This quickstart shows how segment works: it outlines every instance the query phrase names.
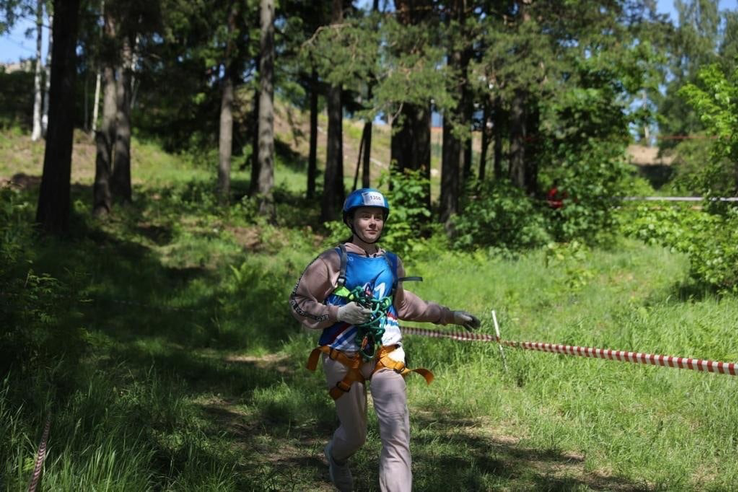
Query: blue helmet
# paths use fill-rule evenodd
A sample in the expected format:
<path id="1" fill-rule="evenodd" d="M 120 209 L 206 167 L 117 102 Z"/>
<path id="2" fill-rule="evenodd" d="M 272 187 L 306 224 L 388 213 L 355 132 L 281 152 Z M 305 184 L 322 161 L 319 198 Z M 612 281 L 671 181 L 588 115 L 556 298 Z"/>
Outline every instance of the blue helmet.
<path id="1" fill-rule="evenodd" d="M 385 221 L 389 214 L 390 208 L 389 203 L 384 195 L 376 189 L 370 188 L 363 188 L 351 192 L 346 199 L 343 206 L 343 218 L 345 223 L 347 217 L 356 209 L 362 207 L 372 207 L 381 208 L 384 212 Z"/>

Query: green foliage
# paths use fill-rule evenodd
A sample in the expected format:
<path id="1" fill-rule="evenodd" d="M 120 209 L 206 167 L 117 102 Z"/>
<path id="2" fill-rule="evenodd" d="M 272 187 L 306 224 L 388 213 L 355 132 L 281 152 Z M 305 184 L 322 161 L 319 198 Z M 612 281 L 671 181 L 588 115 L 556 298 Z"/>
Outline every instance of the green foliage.
<path id="1" fill-rule="evenodd" d="M 17 71 L 10 73 L 0 72 L 0 115 L 0 129 L 6 129 L 14 126 L 18 126 L 26 130 L 30 130 L 32 123 L 31 119 L 33 112 L 33 91 L 32 91 L 34 76 L 33 72 Z"/>
<path id="2" fill-rule="evenodd" d="M 722 292 L 738 292 L 738 210 L 732 208 L 722 215 L 675 206 L 656 209 L 646 206 L 638 206 L 623 224 L 623 229 L 625 233 L 651 244 L 660 244 L 686 254 L 690 260 L 690 274 L 699 283 Z"/>
<path id="3" fill-rule="evenodd" d="M 453 247 L 467 250 L 480 247 L 513 252 L 542 245 L 549 241 L 543 211 L 519 189 L 504 181 L 482 183 L 474 194 L 466 198 L 462 212 L 453 219 Z"/>
<path id="4" fill-rule="evenodd" d="M 436 108 L 444 109 L 452 105 L 453 101 L 446 91 L 449 73 L 443 62 L 445 52 L 438 43 L 437 26 L 426 23 L 407 25 L 390 16 L 372 15 L 350 18 L 339 24 L 320 27 L 306 45 L 307 49 L 302 50 L 303 64 L 316 67 L 322 79 L 331 84 L 362 93 L 368 81 L 376 81 L 373 91 L 373 100 L 361 101 L 364 110 L 358 113 L 373 119 L 379 114 L 394 115 L 403 103 L 425 105 L 432 99 Z"/>
<path id="5" fill-rule="evenodd" d="M 711 150 L 713 143 L 706 139 L 694 139 L 681 142 L 673 149 L 674 160 L 672 166 L 675 171 L 675 175 L 671 182 L 672 188 L 678 193 L 689 195 L 701 195 L 707 190 L 719 190 L 725 187 L 730 181 L 729 171 L 727 162 L 716 165 L 712 163 L 714 157 Z M 706 137 L 706 135 L 697 135 Z"/>
<path id="6" fill-rule="evenodd" d="M 738 69 L 727 77 L 716 63 L 700 69 L 697 83 L 688 84 L 681 89 L 680 93 L 696 111 L 702 123 L 707 129 L 709 133 L 717 137 L 712 147 L 710 163 L 703 171 L 699 185 L 704 196 L 719 196 L 738 192 L 738 179 L 735 174 L 738 167 Z M 733 180 L 725 180 L 732 174 Z"/>
<path id="7" fill-rule="evenodd" d="M 30 205 L 18 192 L 7 188 L 1 188 L 0 193 L 0 328 L 0 373 L 4 374 L 11 370 L 17 371 L 27 377 L 52 377 L 47 372 L 63 360 L 65 370 L 73 369 L 85 346 L 84 333 L 77 324 L 77 303 L 82 300 L 80 285 L 81 279 L 73 272 L 68 272 L 64 281 L 47 274 L 34 271 L 33 258 L 29 253 L 34 236 L 28 225 Z"/>
<path id="8" fill-rule="evenodd" d="M 401 104 L 411 104 L 424 107 L 432 100 L 435 109 L 444 110 L 455 105 L 452 95 L 455 91 L 451 86 L 459 82 L 457 74 L 452 74 L 444 60 L 446 53 L 439 39 L 439 34 L 443 29 L 431 20 L 414 24 L 403 23 L 392 17 L 382 21 L 380 28 L 383 42 L 379 46 L 380 50 L 379 57 L 380 65 L 376 70 L 377 85 L 374 89 L 374 114 L 381 112 L 395 115 L 399 113 Z"/>
<path id="9" fill-rule="evenodd" d="M 415 171 L 407 169 L 399 173 L 384 174 L 380 177 L 379 186 L 385 185 L 387 181 L 391 181 L 392 189 L 386 193 L 391 206 L 391 211 L 382 238 L 383 247 L 398 254 L 403 258 L 411 259 L 424 251 L 426 246 L 424 240 L 430 232 L 429 226 L 431 213 L 426 204 L 426 195 L 430 182 L 424 178 L 421 171 Z"/>
<path id="10" fill-rule="evenodd" d="M 545 249 L 545 264 L 547 268 L 564 270 L 563 285 L 569 292 L 577 292 L 587 285 L 590 280 L 595 277 L 595 273 L 592 269 L 587 267 L 586 264 L 589 259 L 589 252 L 586 246 L 578 241 L 575 240 L 569 243 L 549 243 Z"/>
<path id="11" fill-rule="evenodd" d="M 549 163 L 542 174 L 541 180 L 545 189 L 556 188 L 563 202 L 561 208 L 550 210 L 550 223 L 549 230 L 555 240 L 567 242 L 574 239 L 589 243 L 596 243 L 612 233 L 616 224 L 615 207 L 617 198 L 624 195 L 628 188 L 629 176 L 624 156 L 624 146 L 620 143 L 614 143 L 595 139 L 577 143 L 561 142 L 544 152 Z"/>

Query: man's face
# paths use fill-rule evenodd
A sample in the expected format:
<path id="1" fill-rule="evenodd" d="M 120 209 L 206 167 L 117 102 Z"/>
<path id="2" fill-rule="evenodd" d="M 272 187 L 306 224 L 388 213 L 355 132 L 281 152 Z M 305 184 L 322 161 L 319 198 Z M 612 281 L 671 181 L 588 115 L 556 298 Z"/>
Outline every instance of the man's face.
<path id="1" fill-rule="evenodd" d="M 378 240 L 382 232 L 384 224 L 384 210 L 374 207 L 360 207 L 354 211 L 353 227 L 356 234 L 362 241 L 371 244 Z"/>

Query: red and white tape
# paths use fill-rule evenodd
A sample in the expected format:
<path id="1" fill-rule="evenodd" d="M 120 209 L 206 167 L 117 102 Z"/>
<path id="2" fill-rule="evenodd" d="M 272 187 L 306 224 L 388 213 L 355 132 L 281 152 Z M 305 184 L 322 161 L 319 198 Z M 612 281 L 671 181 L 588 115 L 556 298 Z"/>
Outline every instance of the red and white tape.
<path id="1" fill-rule="evenodd" d="M 536 342 L 522 342 L 502 340 L 497 336 L 480 333 L 436 330 L 404 326 L 400 328 L 404 334 L 415 335 L 437 338 L 447 338 L 460 341 L 471 341 L 496 342 L 502 345 L 527 350 L 555 353 L 560 354 L 644 364 L 732 375 L 737 376 L 736 363 L 731 363 L 682 357 L 658 355 L 645 353 L 606 349 Z"/>

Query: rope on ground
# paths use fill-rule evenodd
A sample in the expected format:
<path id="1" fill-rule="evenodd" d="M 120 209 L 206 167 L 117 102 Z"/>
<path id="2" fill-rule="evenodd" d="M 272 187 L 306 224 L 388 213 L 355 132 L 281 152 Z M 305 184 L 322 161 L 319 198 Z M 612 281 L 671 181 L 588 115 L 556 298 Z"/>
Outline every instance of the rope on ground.
<path id="1" fill-rule="evenodd" d="M 638 352 L 634 352 L 538 342 L 523 342 L 503 340 L 496 336 L 480 333 L 449 331 L 444 331 L 415 327 L 401 326 L 403 334 L 424 336 L 434 338 L 447 338 L 459 341 L 469 341 L 494 342 L 517 349 L 555 353 L 566 355 L 594 358 L 644 364 L 706 372 L 725 374 L 736 376 L 736 363 L 731 363 L 682 357 L 658 355 Z"/>
<path id="2" fill-rule="evenodd" d="M 46 456 L 47 444 L 50 430 L 51 420 L 51 412 L 49 411 L 39 447 L 37 453 L 34 470 L 31 481 L 29 485 L 28 492 L 35 492 L 36 489 L 40 480 L 43 464 Z"/>

